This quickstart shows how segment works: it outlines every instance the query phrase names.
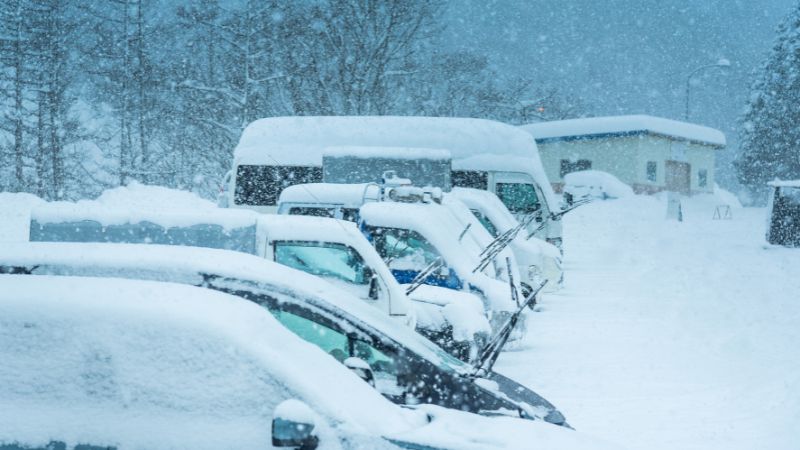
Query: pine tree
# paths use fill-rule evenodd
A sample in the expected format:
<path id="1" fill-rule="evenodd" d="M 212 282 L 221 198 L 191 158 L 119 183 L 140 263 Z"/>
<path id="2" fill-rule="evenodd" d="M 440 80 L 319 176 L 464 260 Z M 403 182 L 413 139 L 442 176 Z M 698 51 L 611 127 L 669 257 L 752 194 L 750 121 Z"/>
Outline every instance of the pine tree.
<path id="1" fill-rule="evenodd" d="M 765 182 L 774 179 L 800 179 L 800 83 L 800 3 L 778 27 L 778 38 L 767 60 L 762 67 L 752 88 L 750 99 L 744 114 L 741 119 L 741 142 L 742 152 L 735 164 L 739 181 L 757 195 L 765 193 Z"/>

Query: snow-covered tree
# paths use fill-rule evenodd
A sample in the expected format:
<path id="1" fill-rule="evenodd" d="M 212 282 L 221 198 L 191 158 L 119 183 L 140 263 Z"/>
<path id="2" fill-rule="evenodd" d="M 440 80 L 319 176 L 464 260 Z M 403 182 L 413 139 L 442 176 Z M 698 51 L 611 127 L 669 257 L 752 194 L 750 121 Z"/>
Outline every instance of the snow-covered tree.
<path id="1" fill-rule="evenodd" d="M 775 178 L 786 179 L 800 179 L 800 96 L 800 5 L 797 5 L 778 27 L 778 38 L 768 58 L 761 68 L 756 80 L 753 84 L 749 102 L 741 119 L 741 142 L 742 152 L 735 164 L 739 181 L 756 194 L 764 192 L 766 182 Z"/>

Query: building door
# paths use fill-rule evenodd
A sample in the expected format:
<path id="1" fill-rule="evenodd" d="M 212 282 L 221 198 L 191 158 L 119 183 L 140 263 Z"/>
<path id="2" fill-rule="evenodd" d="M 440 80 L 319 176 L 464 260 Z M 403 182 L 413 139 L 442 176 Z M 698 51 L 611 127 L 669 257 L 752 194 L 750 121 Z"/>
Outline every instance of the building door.
<path id="1" fill-rule="evenodd" d="M 671 160 L 667 160 L 665 163 L 665 178 L 666 190 L 686 194 L 690 194 L 690 180 L 691 168 L 690 163 Z"/>

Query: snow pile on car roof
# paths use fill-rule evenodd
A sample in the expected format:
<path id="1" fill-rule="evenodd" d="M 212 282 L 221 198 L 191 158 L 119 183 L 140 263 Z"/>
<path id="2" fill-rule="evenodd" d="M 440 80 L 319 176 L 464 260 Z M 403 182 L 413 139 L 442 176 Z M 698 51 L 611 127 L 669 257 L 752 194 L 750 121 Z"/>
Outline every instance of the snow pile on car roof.
<path id="1" fill-rule="evenodd" d="M 536 151 L 535 143 L 529 135 L 510 125 L 484 119 L 398 116 L 298 116 L 257 119 L 246 127 L 235 150 L 235 159 L 255 164 L 293 164 L 299 157 L 321 164 L 323 149 L 334 146 L 355 146 L 436 148 L 449 150 L 454 158 L 461 158 L 477 154 L 502 152 L 527 156 Z"/>
<path id="2" fill-rule="evenodd" d="M 196 225 L 202 223 L 218 225 L 227 230 L 251 226 L 258 214 L 250 210 L 230 209 L 220 209 L 217 205 L 190 192 L 158 186 L 151 186 L 133 182 L 128 185 L 106 190 L 96 200 L 82 200 L 75 202 L 54 202 L 44 204 L 32 210 L 31 219 L 41 224 L 89 220 L 95 221 L 102 225 L 119 225 L 128 223 L 151 222 L 166 228 Z"/>
<path id="3" fill-rule="evenodd" d="M 358 208 L 363 204 L 365 200 L 375 200 L 380 198 L 380 187 L 372 183 L 343 184 L 333 183 L 308 183 L 290 186 L 284 189 L 281 193 L 279 199 L 279 204 L 286 203 L 317 203 L 329 205 L 342 205 L 346 207 Z"/>
<path id="4" fill-rule="evenodd" d="M 255 304 L 211 290 L 173 284 L 126 280 L 4 275 L 0 297 L 0 354 L 4 363 L 0 368 L 0 424 L 0 441 L 43 443 L 55 438 L 74 443 L 89 442 L 131 448 L 226 448 L 236 441 L 236 448 L 262 448 L 269 445 L 272 410 L 282 397 L 297 396 L 320 413 L 359 433 L 398 433 L 416 423 L 413 415 L 402 412 L 321 350 L 288 332 L 266 311 Z"/>
<path id="5" fill-rule="evenodd" d="M 721 131 L 700 125 L 645 115 L 627 115 L 623 116 L 614 116 L 564 120 L 535 123 L 521 126 L 521 128 L 530 133 L 539 143 L 550 139 L 573 137 L 587 137 L 600 135 L 639 132 L 645 132 L 721 147 L 726 146 L 726 138 Z"/>
<path id="6" fill-rule="evenodd" d="M 384 146 L 331 146 L 323 149 L 322 157 L 337 157 L 378 158 L 405 159 L 427 159 L 444 160 L 452 158 L 449 150 L 436 148 L 400 147 Z"/>

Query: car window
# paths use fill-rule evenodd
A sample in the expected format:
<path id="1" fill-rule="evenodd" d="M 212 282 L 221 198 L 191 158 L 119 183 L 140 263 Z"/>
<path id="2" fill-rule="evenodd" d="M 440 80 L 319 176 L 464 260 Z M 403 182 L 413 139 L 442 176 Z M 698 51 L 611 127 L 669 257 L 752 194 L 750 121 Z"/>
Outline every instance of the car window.
<path id="1" fill-rule="evenodd" d="M 528 183 L 496 183 L 496 194 L 500 199 L 512 213 L 531 213 L 537 211 L 540 207 L 540 202 L 534 186 Z"/>
<path id="2" fill-rule="evenodd" d="M 314 321 L 286 311 L 274 309 L 270 311 L 284 326 L 304 340 L 316 345 L 329 354 L 341 362 L 349 356 L 349 350 L 348 339 L 346 335 L 331 328 Z"/>
<path id="3" fill-rule="evenodd" d="M 470 209 L 473 214 L 484 227 L 491 235 L 493 237 L 497 237 L 498 235 L 497 229 L 489 219 L 482 213 L 478 210 L 474 209 Z"/>
<path id="4" fill-rule="evenodd" d="M 397 356 L 387 351 L 385 352 L 378 349 L 370 343 L 362 340 L 355 340 L 353 347 L 353 356 L 360 358 L 367 362 L 370 366 L 375 377 L 375 387 L 381 394 L 392 397 L 402 395 L 405 391 L 402 381 L 398 376 L 398 367 L 401 362 Z"/>
<path id="5" fill-rule="evenodd" d="M 376 227 L 371 230 L 373 235 L 375 248 L 390 268 L 398 270 L 422 270 L 441 256 L 436 248 L 420 234 L 412 230 Z"/>
<path id="6" fill-rule="evenodd" d="M 342 208 L 341 211 L 342 215 L 341 219 L 344 220 L 352 222 L 357 222 L 358 220 L 358 209 L 352 208 Z"/>
<path id="7" fill-rule="evenodd" d="M 342 244 L 317 242 L 283 241 L 278 241 L 274 243 L 275 248 L 274 255 L 276 262 L 318 276 L 335 278 L 353 284 L 364 285 L 369 283 L 370 278 L 362 257 L 352 248 Z"/>

